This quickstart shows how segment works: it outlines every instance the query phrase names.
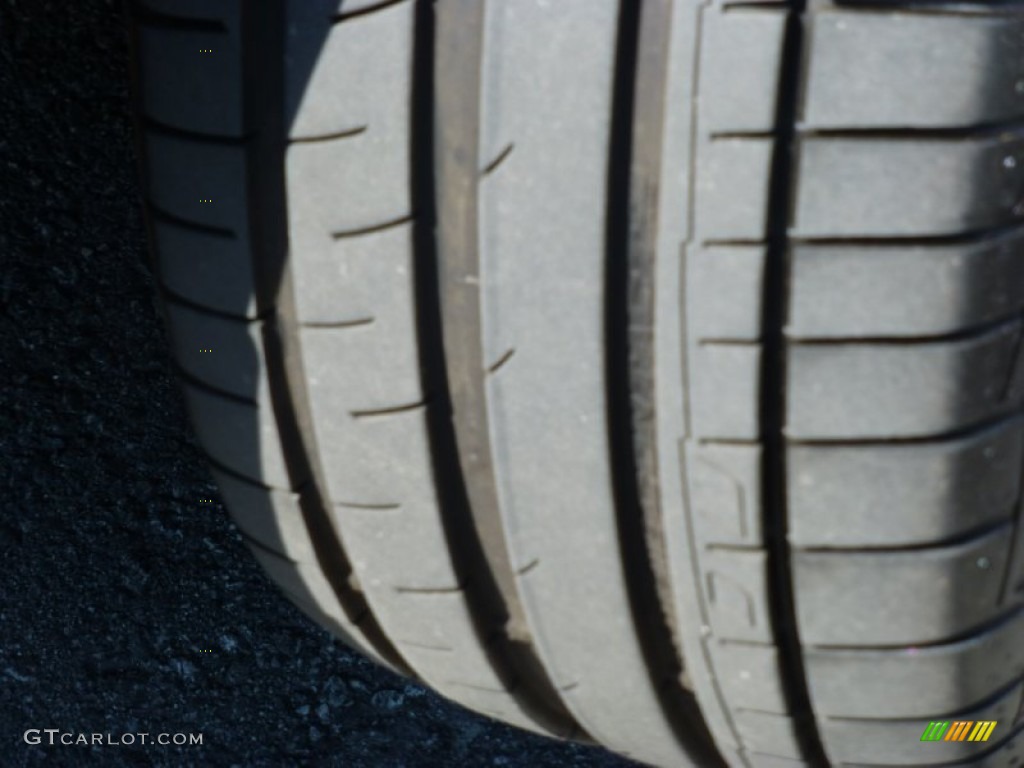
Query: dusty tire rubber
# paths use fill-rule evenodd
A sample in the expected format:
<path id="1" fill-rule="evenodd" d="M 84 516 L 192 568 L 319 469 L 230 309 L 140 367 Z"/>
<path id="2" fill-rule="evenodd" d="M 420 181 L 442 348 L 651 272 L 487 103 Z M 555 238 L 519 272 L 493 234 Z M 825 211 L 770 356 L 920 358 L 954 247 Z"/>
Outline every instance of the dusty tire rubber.
<path id="1" fill-rule="evenodd" d="M 134 0 L 130 5 L 146 209 L 166 316 L 191 415 L 224 498 L 256 557 L 292 600 L 358 650 L 471 708 L 526 729 L 598 743 L 655 766 L 1016 765 L 1024 755 L 1024 533 L 1020 526 L 1024 384 L 1024 6 L 998 3 L 673 0 Z M 930 721 L 997 723 L 987 740 L 921 742 Z"/>

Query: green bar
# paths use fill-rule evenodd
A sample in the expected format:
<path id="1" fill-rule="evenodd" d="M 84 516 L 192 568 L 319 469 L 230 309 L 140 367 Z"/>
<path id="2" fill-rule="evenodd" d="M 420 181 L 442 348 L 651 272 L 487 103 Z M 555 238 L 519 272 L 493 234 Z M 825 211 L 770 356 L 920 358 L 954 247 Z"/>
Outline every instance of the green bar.
<path id="1" fill-rule="evenodd" d="M 942 739 L 948 729 L 950 721 L 932 721 L 926 728 L 921 738 L 921 741 L 938 741 Z"/>

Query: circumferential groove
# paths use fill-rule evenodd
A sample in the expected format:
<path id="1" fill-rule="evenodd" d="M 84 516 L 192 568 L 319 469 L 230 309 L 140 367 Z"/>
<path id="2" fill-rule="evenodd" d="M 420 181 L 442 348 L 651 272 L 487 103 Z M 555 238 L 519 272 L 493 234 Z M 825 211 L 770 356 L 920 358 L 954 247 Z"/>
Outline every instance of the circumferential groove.
<path id="1" fill-rule="evenodd" d="M 786 20 L 779 77 L 780 88 L 776 103 L 775 126 L 776 133 L 769 178 L 769 199 L 766 220 L 766 249 L 762 309 L 762 351 L 760 377 L 759 430 L 762 437 L 762 459 L 761 486 L 771 626 L 776 646 L 783 697 L 795 724 L 794 732 L 804 762 L 813 768 L 830 766 L 811 703 L 793 593 L 795 587 L 788 536 L 788 519 L 786 477 L 786 403 L 787 351 L 784 330 L 788 309 L 790 226 L 796 173 L 793 156 L 797 138 L 796 124 L 803 71 L 803 16 L 807 0 L 791 0 Z"/>
<path id="2" fill-rule="evenodd" d="M 438 486 L 448 490 L 442 502 L 445 530 L 459 572 L 466 574 L 466 593 L 476 634 L 497 677 L 524 712 L 553 733 L 573 732 L 576 727 L 534 648 L 505 539 L 491 455 L 483 355 L 478 210 L 479 159 L 485 8 L 485 0 L 449 0 L 436 4 L 436 41 L 426 29 L 435 7 L 429 0 L 420 0 L 417 41 L 430 52 L 418 60 L 417 73 L 437 73 L 428 85 L 414 122 L 420 133 L 420 143 L 413 142 L 419 177 L 413 204 L 424 211 L 416 257 L 420 270 L 418 295 L 421 361 L 426 386 L 443 394 L 429 427 Z"/>
<path id="3" fill-rule="evenodd" d="M 660 186 L 667 114 L 664 95 L 668 85 L 673 12 L 681 12 L 678 4 L 661 0 L 642 3 L 621 0 L 616 45 L 606 191 L 604 338 L 607 351 L 604 364 L 609 454 L 619 555 L 622 560 L 631 619 L 657 706 L 680 748 L 696 766 L 724 765 L 693 693 L 683 687 L 682 654 L 662 518 L 657 445 L 654 333 L 655 318 L 654 279 L 658 256 Z"/>
<path id="4" fill-rule="evenodd" d="M 355 573 L 331 517 L 324 469 L 320 463 L 307 384 L 304 378 L 299 320 L 289 258 L 285 168 L 286 142 L 289 126 L 285 124 L 285 72 L 280 63 L 286 55 L 287 17 L 284 3 L 250 3 L 246 13 L 264 48 L 246 58 L 246 82 L 259 82 L 259 90 L 246 89 L 246 97 L 266 101 L 266 120 L 250 144 L 247 155 L 246 196 L 250 206 L 248 241 L 252 247 L 253 272 L 262 283 L 258 295 L 272 296 L 276 312 L 261 327 L 270 404 L 281 441 L 287 474 L 292 486 L 309 482 L 298 497 L 299 510 L 318 566 L 335 597 L 342 614 L 328 619 L 359 629 L 359 642 L 396 670 L 409 675 L 410 669 L 376 620 L 358 586 Z"/>

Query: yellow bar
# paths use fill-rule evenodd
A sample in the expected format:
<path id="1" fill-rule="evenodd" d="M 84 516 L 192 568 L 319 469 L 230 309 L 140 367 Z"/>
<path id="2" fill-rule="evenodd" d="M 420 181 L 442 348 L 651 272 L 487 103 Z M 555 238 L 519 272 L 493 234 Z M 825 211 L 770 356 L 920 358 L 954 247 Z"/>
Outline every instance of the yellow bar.
<path id="1" fill-rule="evenodd" d="M 987 741 L 990 737 L 998 721 L 987 721 L 987 726 L 983 733 L 979 734 L 978 741 Z"/>

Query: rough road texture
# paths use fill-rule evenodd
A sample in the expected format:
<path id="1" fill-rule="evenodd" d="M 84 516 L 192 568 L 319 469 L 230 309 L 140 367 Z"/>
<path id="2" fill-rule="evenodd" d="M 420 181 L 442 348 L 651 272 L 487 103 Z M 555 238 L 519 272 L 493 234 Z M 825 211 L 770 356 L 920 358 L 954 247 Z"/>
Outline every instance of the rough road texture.
<path id="1" fill-rule="evenodd" d="M 293 608 L 258 568 L 223 508 L 187 424 L 159 318 L 151 302 L 153 282 L 146 260 L 128 96 L 127 50 L 119 5 L 101 0 L 66 3 L 6 0 L 0 6 L 0 334 L 0 746 L 3 765 L 404 766 L 628 766 L 627 762 L 600 750 L 548 742 L 473 715 L 356 657 Z M 57 747 L 25 745 L 21 735 L 27 728 L 55 728 L 78 733 L 203 732 L 203 747 Z"/>

